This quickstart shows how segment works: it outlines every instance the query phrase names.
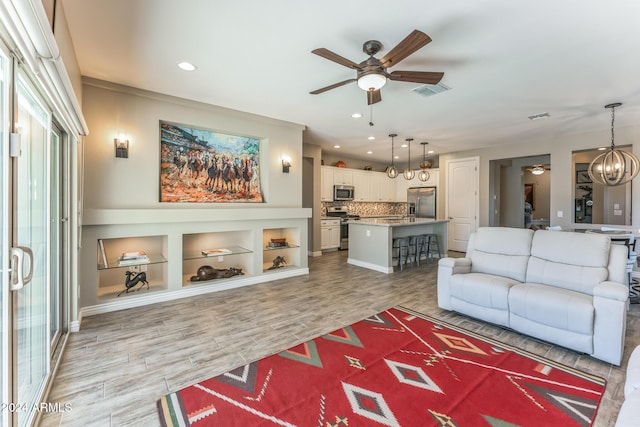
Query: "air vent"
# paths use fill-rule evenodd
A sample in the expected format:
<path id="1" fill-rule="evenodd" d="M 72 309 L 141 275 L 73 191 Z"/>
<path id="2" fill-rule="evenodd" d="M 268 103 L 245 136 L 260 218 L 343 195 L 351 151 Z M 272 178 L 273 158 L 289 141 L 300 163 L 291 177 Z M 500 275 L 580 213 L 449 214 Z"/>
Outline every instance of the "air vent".
<path id="1" fill-rule="evenodd" d="M 527 116 L 531 120 L 536 120 L 550 117 L 549 113 L 545 112 L 543 113 L 539 113 Z"/>
<path id="2" fill-rule="evenodd" d="M 424 97 L 428 97 L 445 91 L 451 90 L 451 88 L 441 83 L 433 85 L 429 84 L 425 84 L 411 90 Z"/>

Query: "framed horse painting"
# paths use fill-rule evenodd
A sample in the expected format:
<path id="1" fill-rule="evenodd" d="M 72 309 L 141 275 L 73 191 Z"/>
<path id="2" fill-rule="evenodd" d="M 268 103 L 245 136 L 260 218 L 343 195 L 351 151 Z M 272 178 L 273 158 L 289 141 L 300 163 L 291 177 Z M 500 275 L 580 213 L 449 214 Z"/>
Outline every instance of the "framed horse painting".
<path id="1" fill-rule="evenodd" d="M 200 128 L 160 121 L 160 202 L 195 203 L 263 202 L 260 181 L 259 157 L 260 140 L 254 137 L 231 135 Z"/>

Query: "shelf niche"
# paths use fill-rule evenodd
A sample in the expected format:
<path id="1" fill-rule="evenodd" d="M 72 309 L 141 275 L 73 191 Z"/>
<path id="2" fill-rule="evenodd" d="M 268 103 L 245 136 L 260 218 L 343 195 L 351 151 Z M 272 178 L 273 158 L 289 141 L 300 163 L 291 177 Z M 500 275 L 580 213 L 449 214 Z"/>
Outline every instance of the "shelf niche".
<path id="1" fill-rule="evenodd" d="M 238 231 L 230 231 L 183 234 L 183 262 L 182 269 L 183 275 L 182 279 L 183 286 L 197 285 L 202 283 L 213 284 L 217 282 L 231 280 L 255 274 L 253 270 L 253 232 L 249 230 L 242 230 Z M 206 265 L 221 270 L 232 268 L 240 268 L 244 274 L 227 278 L 204 281 L 191 281 L 191 276 L 196 276 L 199 268 Z M 204 255 L 203 250 L 225 249 L 230 252 L 219 255 L 210 256 Z"/>

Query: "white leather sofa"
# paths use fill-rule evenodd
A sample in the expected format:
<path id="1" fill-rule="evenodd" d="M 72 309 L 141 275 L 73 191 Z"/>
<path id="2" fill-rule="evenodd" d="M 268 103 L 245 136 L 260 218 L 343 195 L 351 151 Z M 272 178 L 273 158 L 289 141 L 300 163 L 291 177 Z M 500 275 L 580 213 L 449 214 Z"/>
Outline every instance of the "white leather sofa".
<path id="1" fill-rule="evenodd" d="M 439 261 L 437 282 L 438 304 L 441 308 L 454 311 L 515 330 L 524 334 L 566 347 L 616 365 L 620 365 L 623 351 L 629 290 L 624 284 L 627 253 L 626 246 L 611 244 L 608 236 L 599 234 L 495 227 L 483 227 L 471 235 L 465 258 L 444 258 Z"/>
<path id="2" fill-rule="evenodd" d="M 624 389 L 624 393 L 625 399 L 618 415 L 615 426 L 618 427 L 636 427 L 640 426 L 640 345 L 633 350 L 629 360 L 626 372 L 626 379 Z"/>

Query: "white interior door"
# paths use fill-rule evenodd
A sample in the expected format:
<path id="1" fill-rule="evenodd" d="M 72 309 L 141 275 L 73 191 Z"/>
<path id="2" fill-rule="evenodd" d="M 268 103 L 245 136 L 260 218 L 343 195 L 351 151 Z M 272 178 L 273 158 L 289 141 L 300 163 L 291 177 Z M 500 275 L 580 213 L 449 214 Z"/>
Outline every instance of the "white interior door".
<path id="1" fill-rule="evenodd" d="M 448 250 L 466 252 L 469 236 L 478 228 L 479 202 L 479 183 L 478 174 L 479 158 L 475 158 L 458 159 L 447 162 L 447 188 L 446 215 L 449 220 L 448 237 Z"/>

